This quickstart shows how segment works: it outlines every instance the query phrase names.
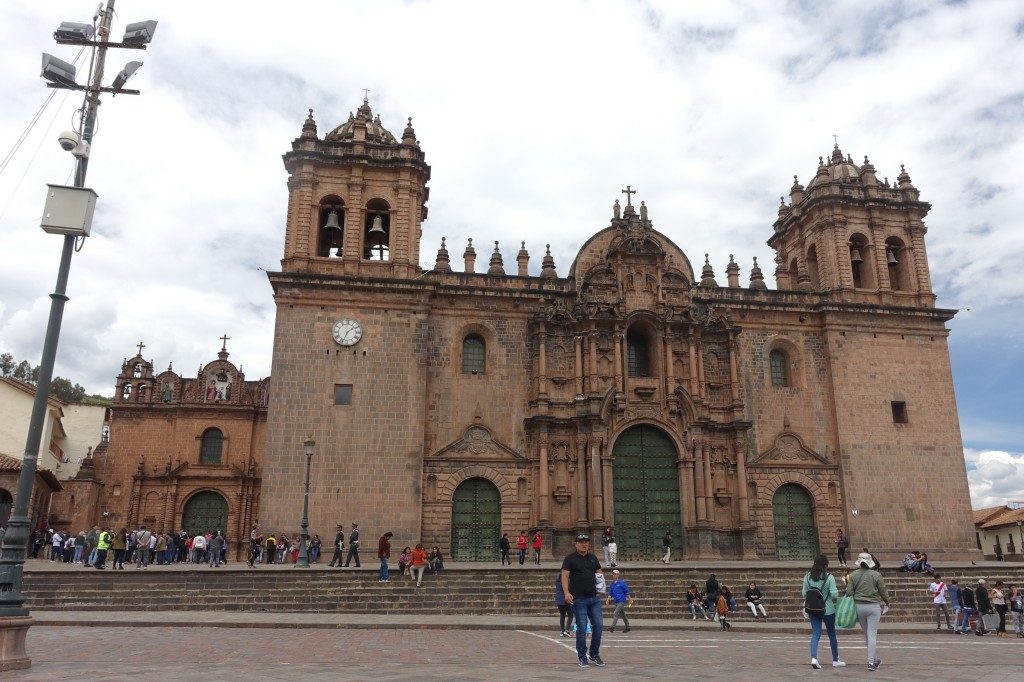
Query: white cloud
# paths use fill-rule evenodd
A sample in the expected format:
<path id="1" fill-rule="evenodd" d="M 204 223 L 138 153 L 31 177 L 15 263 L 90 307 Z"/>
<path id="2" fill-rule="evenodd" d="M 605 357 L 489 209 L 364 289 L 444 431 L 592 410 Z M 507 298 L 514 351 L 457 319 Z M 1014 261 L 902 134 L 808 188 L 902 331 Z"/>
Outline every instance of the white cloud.
<path id="1" fill-rule="evenodd" d="M 1013 501 L 1024 501 L 1024 453 L 1014 453 L 996 450 L 981 451 L 965 447 L 964 454 L 968 469 L 968 479 L 971 495 L 972 505 L 975 509 L 1000 505 Z"/>

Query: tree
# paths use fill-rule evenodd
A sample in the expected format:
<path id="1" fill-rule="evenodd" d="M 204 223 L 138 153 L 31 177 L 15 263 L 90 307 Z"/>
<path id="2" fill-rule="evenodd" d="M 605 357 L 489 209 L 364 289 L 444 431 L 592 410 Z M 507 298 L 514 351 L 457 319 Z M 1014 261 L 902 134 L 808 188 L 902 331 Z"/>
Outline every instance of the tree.
<path id="1" fill-rule="evenodd" d="M 32 373 L 32 368 L 30 364 L 27 360 L 23 360 L 13 369 L 12 376 L 16 379 L 24 381 L 30 381 Z"/>
<path id="2" fill-rule="evenodd" d="M 68 403 L 80 403 L 86 395 L 86 389 L 78 384 L 74 384 L 69 380 L 59 376 L 52 379 L 50 393 L 54 396 Z"/>
<path id="3" fill-rule="evenodd" d="M 4 352 L 6 353 L 0 354 L 0 375 L 5 376 L 10 376 L 16 365 L 16 364 L 11 353 Z"/>

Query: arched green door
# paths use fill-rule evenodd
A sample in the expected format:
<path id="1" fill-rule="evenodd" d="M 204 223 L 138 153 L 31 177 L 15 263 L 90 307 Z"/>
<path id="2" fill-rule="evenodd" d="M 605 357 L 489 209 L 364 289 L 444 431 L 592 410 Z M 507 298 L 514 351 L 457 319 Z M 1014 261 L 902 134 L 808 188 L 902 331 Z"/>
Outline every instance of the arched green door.
<path id="1" fill-rule="evenodd" d="M 185 504 L 183 515 L 183 528 L 191 535 L 202 532 L 211 531 L 227 532 L 228 504 L 226 499 L 218 493 L 213 491 L 204 491 L 193 495 Z"/>
<path id="2" fill-rule="evenodd" d="M 629 428 L 620 435 L 613 448 L 614 534 L 618 547 L 618 558 L 632 560 L 652 560 L 663 556 L 662 539 L 667 531 L 673 538 L 673 556 L 681 557 L 682 538 L 681 511 L 678 481 L 677 452 L 671 439 L 661 430 L 650 426 L 640 425 Z"/>
<path id="3" fill-rule="evenodd" d="M 773 497 L 773 519 L 775 535 L 776 557 L 781 560 L 813 559 L 819 552 L 818 540 L 814 520 L 812 499 L 807 490 L 798 484 L 788 483 L 779 487 Z"/>
<path id="4" fill-rule="evenodd" d="M 483 478 L 469 478 L 460 484 L 453 495 L 452 524 L 451 528 L 452 538 L 451 554 L 453 559 L 459 561 L 493 561 L 498 553 L 498 544 L 501 534 L 501 508 L 500 493 L 493 483 Z"/>

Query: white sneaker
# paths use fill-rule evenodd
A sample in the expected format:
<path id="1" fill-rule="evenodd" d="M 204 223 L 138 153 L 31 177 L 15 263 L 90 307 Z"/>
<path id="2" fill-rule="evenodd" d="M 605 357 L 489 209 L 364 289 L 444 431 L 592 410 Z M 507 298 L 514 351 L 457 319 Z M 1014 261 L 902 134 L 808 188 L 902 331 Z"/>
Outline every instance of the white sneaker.
<path id="1" fill-rule="evenodd" d="M 812 668 L 815 669 L 821 669 L 821 665 L 820 664 L 816 658 L 812 658 L 810 663 Z"/>
<path id="2" fill-rule="evenodd" d="M 840 660 L 835 660 L 837 661 L 833 661 L 832 666 L 836 668 L 842 667 L 846 667 L 846 663 L 844 661 Z"/>
<path id="3" fill-rule="evenodd" d="M 694 615 L 693 614 L 692 620 L 696 620 L 696 616 Z"/>

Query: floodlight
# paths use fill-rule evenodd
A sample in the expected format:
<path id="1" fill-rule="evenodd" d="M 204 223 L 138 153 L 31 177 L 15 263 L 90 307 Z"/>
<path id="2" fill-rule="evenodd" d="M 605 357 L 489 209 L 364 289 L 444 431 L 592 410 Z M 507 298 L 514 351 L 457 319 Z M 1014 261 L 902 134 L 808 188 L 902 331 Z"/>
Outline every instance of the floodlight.
<path id="1" fill-rule="evenodd" d="M 122 43 L 126 45 L 145 45 L 152 41 L 158 21 L 153 20 L 144 21 L 128 24 L 126 28 Z"/>
<path id="2" fill-rule="evenodd" d="M 75 66 L 46 53 L 42 54 L 42 69 L 41 76 L 52 83 L 60 85 L 69 85 L 73 86 L 76 84 L 75 79 L 76 70 Z"/>
<path id="3" fill-rule="evenodd" d="M 132 61 L 127 63 L 121 71 L 115 78 L 111 86 L 114 90 L 118 90 L 122 88 L 130 77 L 144 64 L 138 61 Z"/>
<path id="4" fill-rule="evenodd" d="M 86 41 L 91 39 L 94 33 L 93 25 L 84 23 L 66 22 L 62 22 L 54 34 L 54 38 L 59 41 L 63 40 Z"/>

